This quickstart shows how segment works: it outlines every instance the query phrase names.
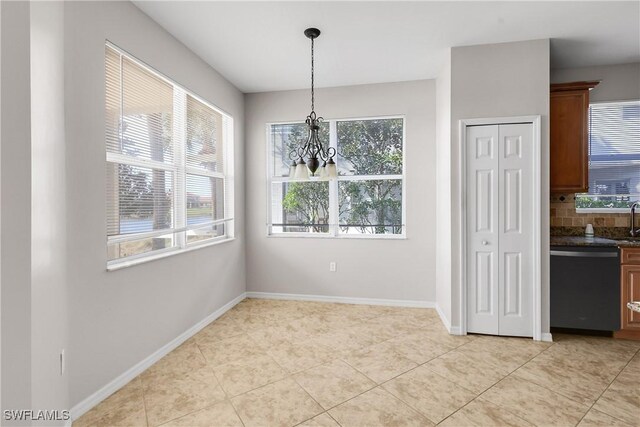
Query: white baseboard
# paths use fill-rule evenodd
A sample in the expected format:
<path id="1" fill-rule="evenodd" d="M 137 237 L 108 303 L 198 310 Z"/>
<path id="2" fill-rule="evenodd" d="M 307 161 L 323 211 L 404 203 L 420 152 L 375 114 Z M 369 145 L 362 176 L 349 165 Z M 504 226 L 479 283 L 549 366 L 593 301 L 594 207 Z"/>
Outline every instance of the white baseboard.
<path id="1" fill-rule="evenodd" d="M 242 293 L 197 323 L 165 345 L 132 367 L 91 395 L 70 409 L 71 420 L 68 425 L 70 425 L 71 421 L 77 419 L 137 376 L 170 352 L 190 338 L 210 323 L 219 317 L 246 298 L 246 294 Z"/>
<path id="2" fill-rule="evenodd" d="M 452 326 L 449 330 L 449 333 L 452 335 L 463 335 L 462 330 L 460 327 L 456 326 Z"/>
<path id="3" fill-rule="evenodd" d="M 447 330 L 450 334 L 452 333 L 451 329 L 451 324 L 449 320 L 445 315 L 440 307 L 436 302 L 435 307 L 435 308 L 443 324 Z"/>
<path id="4" fill-rule="evenodd" d="M 352 304 L 372 305 L 405 307 L 420 308 L 436 308 L 436 303 L 428 301 L 406 300 L 384 299 L 368 298 L 346 297 L 299 294 L 278 293 L 264 292 L 246 292 L 247 298 L 285 300 L 326 302 Z"/>
<path id="5" fill-rule="evenodd" d="M 546 342 L 553 342 L 552 335 L 551 333 L 542 333 L 541 336 L 541 341 Z"/>

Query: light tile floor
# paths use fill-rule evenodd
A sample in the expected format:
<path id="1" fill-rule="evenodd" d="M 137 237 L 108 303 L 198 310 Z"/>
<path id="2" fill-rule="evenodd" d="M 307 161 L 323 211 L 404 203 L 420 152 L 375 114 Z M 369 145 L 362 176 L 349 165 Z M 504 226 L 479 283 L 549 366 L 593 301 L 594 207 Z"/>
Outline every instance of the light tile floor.
<path id="1" fill-rule="evenodd" d="M 434 310 L 338 304 L 246 299 L 72 424 L 76 427 L 89 426 L 363 426 L 532 426 L 640 426 L 640 342 L 578 336 L 554 336 L 555 343 L 541 343 L 526 339 L 483 336 L 452 336 L 447 333 Z"/>

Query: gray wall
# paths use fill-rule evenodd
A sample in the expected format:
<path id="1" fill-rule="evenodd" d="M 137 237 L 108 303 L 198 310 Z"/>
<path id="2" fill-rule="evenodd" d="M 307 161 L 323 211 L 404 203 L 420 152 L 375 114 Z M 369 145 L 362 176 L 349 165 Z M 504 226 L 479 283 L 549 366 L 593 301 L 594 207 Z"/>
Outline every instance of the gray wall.
<path id="1" fill-rule="evenodd" d="M 458 159 L 459 123 L 460 119 L 536 115 L 541 115 L 541 203 L 540 210 L 542 221 L 541 227 L 542 291 L 542 331 L 548 333 L 549 293 L 549 171 L 549 132 L 548 127 L 549 105 L 549 39 L 531 41 L 452 48 L 451 57 L 451 173 L 452 209 L 451 231 L 452 251 L 452 300 L 451 321 L 453 326 L 460 326 L 460 284 L 459 265 L 460 211 L 458 190 L 460 174 Z"/>
<path id="2" fill-rule="evenodd" d="M 266 146 L 266 122 L 303 121 L 309 109 L 309 90 L 304 90 L 251 94 L 245 95 L 247 148 L 246 164 L 247 188 L 247 291 L 422 301 L 435 301 L 435 126 L 435 80 L 331 88 L 316 90 L 317 112 L 328 119 L 402 114 L 406 116 L 406 184 L 407 240 L 332 239 L 281 237 L 267 237 Z M 328 267 L 330 261 L 337 261 L 337 272 L 330 273 Z"/>
<path id="3" fill-rule="evenodd" d="M 590 92 L 590 102 L 634 100 L 640 99 L 640 63 L 632 63 L 604 66 L 575 68 L 551 69 L 551 83 L 557 83 L 588 80 L 601 80 L 600 84 Z"/>
<path id="4" fill-rule="evenodd" d="M 66 2 L 65 7 L 65 78 L 67 194 L 67 264 L 70 325 L 68 359 L 70 382 L 70 402 L 73 406 L 173 339 L 206 316 L 245 291 L 244 234 L 243 95 L 236 88 L 129 2 Z M 106 272 L 105 153 L 104 107 L 105 94 L 104 47 L 105 39 L 112 42 L 233 116 L 235 127 L 235 186 L 236 240 L 111 272 Z"/>
<path id="5" fill-rule="evenodd" d="M 68 409 L 68 375 L 60 376 L 59 350 L 68 348 L 67 286 L 66 267 L 67 260 L 66 243 L 66 163 L 64 101 L 64 5 L 59 2 L 31 2 L 31 164 L 32 168 L 31 191 L 31 311 L 32 317 L 31 326 L 32 408 Z M 51 425 L 51 421 L 41 423 Z"/>
<path id="6" fill-rule="evenodd" d="M 1 352 L 2 368 L 0 373 L 2 393 L 2 409 L 30 409 L 31 397 L 31 344 L 30 340 L 31 314 L 31 218 L 29 214 L 31 199 L 30 94 L 30 65 L 29 2 L 0 2 L 1 55 L 0 88 L 2 94 L 1 101 L 0 191 L 2 214 L 0 226 L 1 244 L 1 316 Z"/>

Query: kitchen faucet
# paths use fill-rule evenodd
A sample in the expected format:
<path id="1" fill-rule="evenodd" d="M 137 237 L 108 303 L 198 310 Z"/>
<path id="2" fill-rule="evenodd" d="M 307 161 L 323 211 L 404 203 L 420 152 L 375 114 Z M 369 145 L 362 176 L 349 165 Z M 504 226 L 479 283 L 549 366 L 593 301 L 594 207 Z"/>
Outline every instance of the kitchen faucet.
<path id="1" fill-rule="evenodd" d="M 640 234 L 640 229 L 635 230 L 635 208 L 639 206 L 640 202 L 636 202 L 631 205 L 631 209 L 630 213 L 631 217 L 631 228 L 630 233 L 631 237 L 636 237 L 639 232 Z"/>

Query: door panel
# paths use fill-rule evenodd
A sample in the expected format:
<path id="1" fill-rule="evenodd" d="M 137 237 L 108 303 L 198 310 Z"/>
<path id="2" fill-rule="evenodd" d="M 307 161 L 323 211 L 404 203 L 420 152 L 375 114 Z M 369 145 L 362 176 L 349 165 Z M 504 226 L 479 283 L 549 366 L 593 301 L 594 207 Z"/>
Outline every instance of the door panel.
<path id="1" fill-rule="evenodd" d="M 499 314 L 499 335 L 532 336 L 532 309 L 533 293 L 532 268 L 533 204 L 532 196 L 533 190 L 533 124 L 499 125 L 499 172 L 503 178 L 499 184 L 500 212 L 498 220 L 500 225 L 499 242 L 499 258 L 500 262 L 498 270 Z"/>
<path id="2" fill-rule="evenodd" d="M 467 127 L 467 204 L 469 213 L 467 217 L 467 258 L 468 296 L 467 300 L 468 322 L 468 331 L 473 332 L 495 334 L 498 330 L 498 293 L 497 289 L 498 271 L 498 223 L 498 126 Z"/>
<path id="3" fill-rule="evenodd" d="M 480 232 L 491 233 L 493 225 L 493 215 L 494 215 L 492 202 L 493 196 L 493 170 L 478 170 L 476 173 L 476 222 L 476 232 Z"/>
<path id="4" fill-rule="evenodd" d="M 479 313 L 492 315 L 493 313 L 492 294 L 494 281 L 493 260 L 493 253 L 489 252 L 476 252 L 476 278 L 475 283 L 477 299 L 476 300 L 476 313 Z"/>
<path id="5" fill-rule="evenodd" d="M 522 194 L 521 181 L 521 170 L 517 169 L 508 169 L 504 171 L 504 193 L 505 201 L 503 205 L 504 209 L 504 219 L 503 223 L 504 227 L 503 233 L 520 233 L 521 211 L 521 202 L 520 198 Z"/>
<path id="6" fill-rule="evenodd" d="M 505 253 L 504 256 L 505 281 L 504 292 L 504 315 L 507 316 L 512 315 L 519 316 L 521 313 L 522 278 L 521 273 L 521 253 Z"/>

